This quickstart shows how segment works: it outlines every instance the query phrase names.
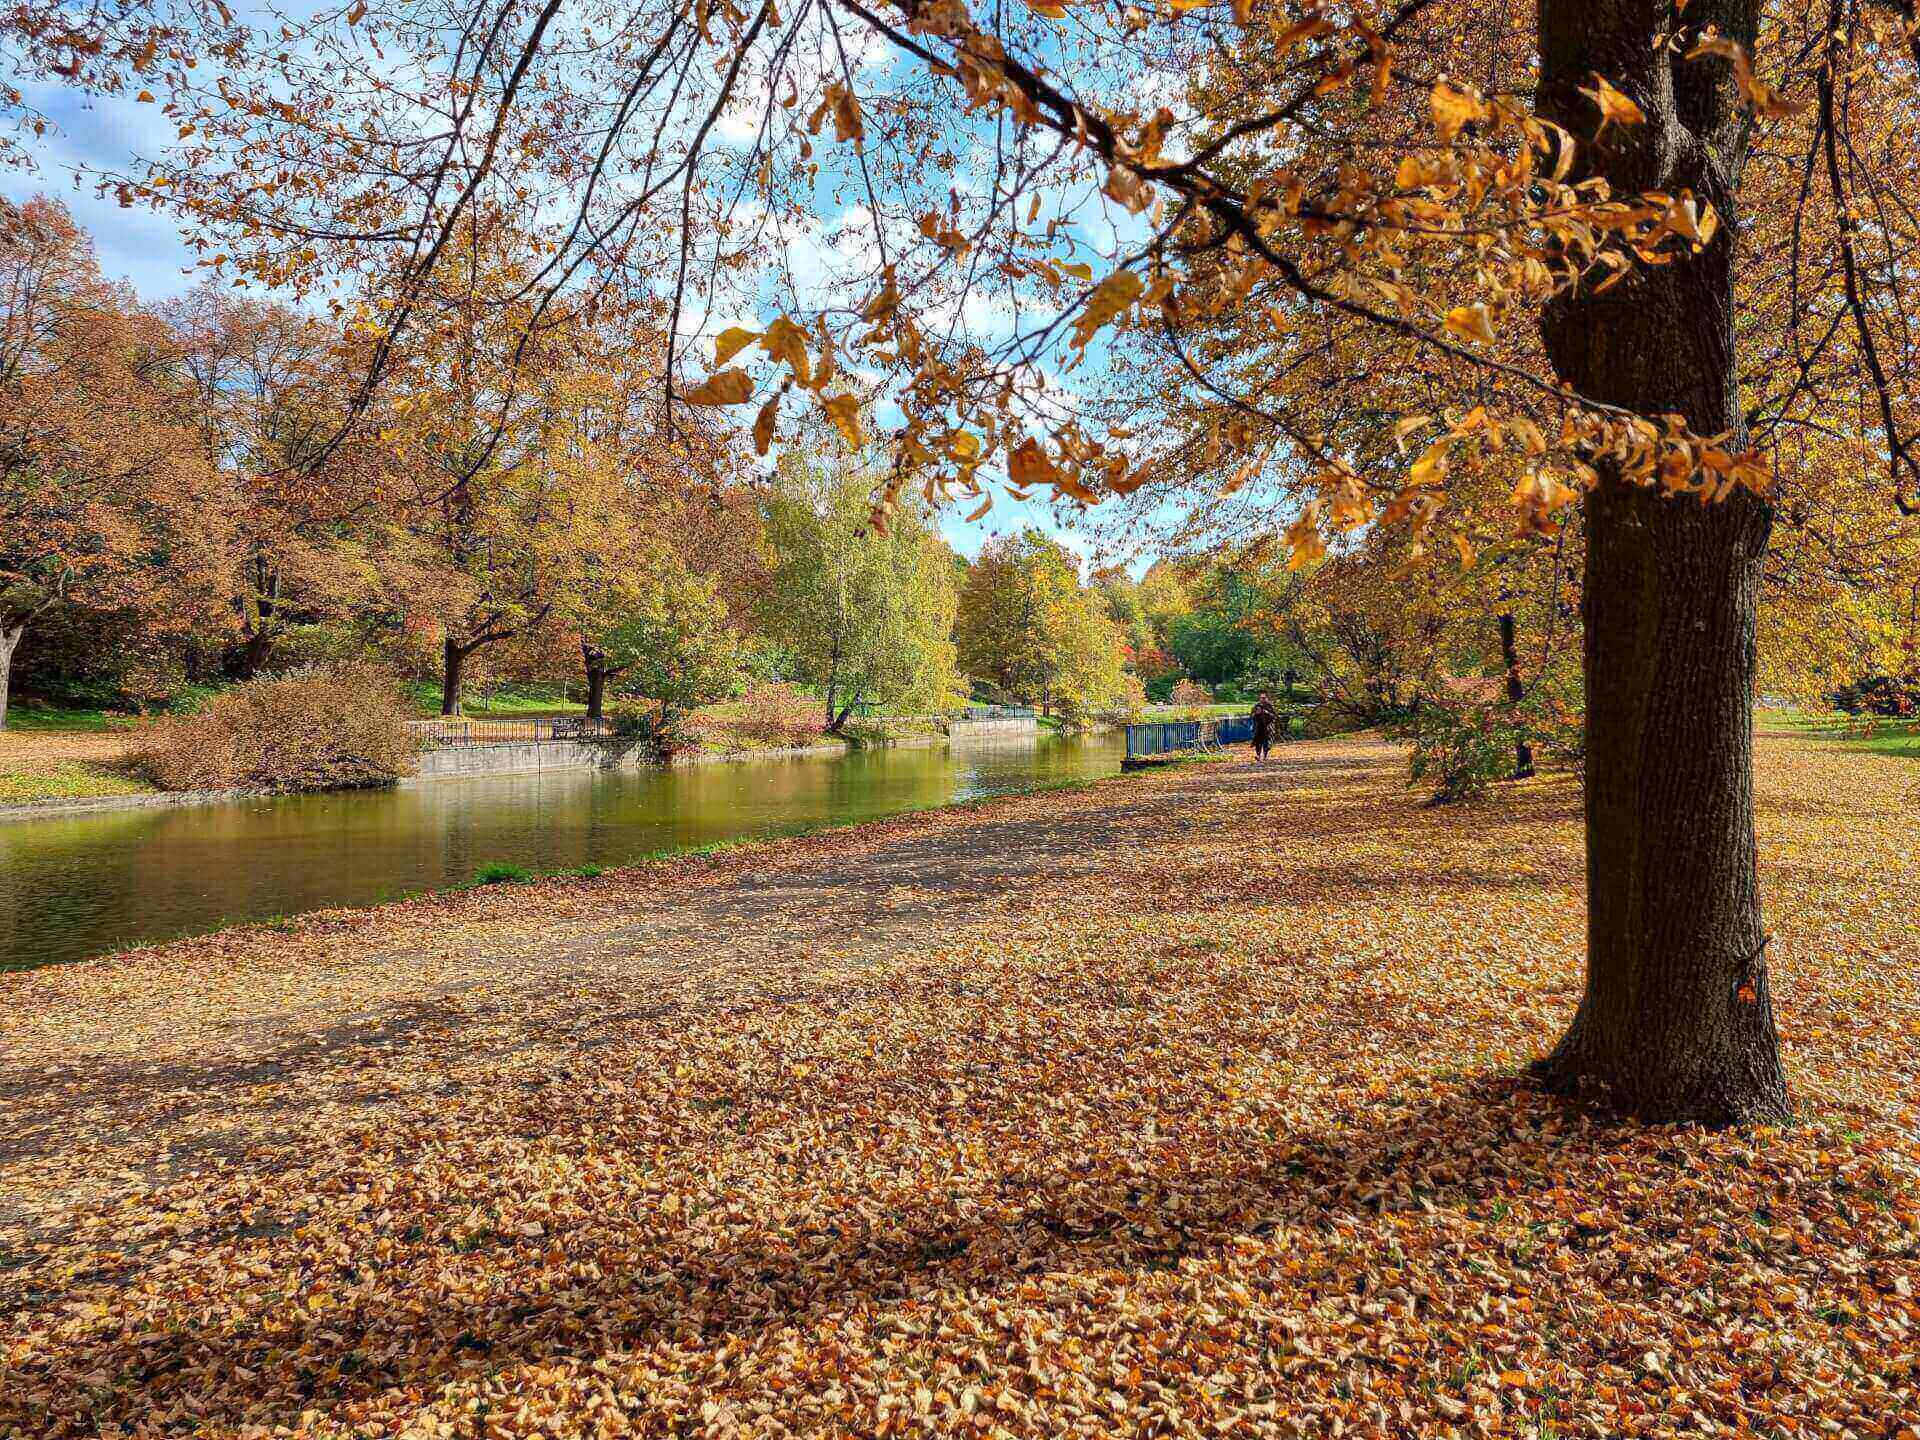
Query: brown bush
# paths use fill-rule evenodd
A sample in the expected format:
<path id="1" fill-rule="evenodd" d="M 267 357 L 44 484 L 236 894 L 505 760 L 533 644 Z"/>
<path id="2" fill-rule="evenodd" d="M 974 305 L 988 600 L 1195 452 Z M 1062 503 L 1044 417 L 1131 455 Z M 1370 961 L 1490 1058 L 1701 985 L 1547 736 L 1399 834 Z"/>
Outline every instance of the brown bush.
<path id="1" fill-rule="evenodd" d="M 1183 707 L 1209 706 L 1213 700 L 1211 693 L 1203 686 L 1189 679 L 1183 678 L 1172 689 L 1169 699 L 1173 705 Z"/>
<path id="2" fill-rule="evenodd" d="M 406 725 L 411 713 L 394 676 L 376 667 L 362 664 L 300 669 L 251 681 L 218 695 L 193 714 L 159 722 L 148 728 L 138 762 L 157 784 L 168 790 L 243 789 L 306 791 L 387 785 L 412 770 L 420 745 Z"/>
<path id="3" fill-rule="evenodd" d="M 737 740 L 751 746 L 767 748 L 801 746 L 819 742 L 824 726 L 821 704 L 787 684 L 771 683 L 752 686 L 731 709 L 735 712 L 724 721 L 727 728 Z"/>

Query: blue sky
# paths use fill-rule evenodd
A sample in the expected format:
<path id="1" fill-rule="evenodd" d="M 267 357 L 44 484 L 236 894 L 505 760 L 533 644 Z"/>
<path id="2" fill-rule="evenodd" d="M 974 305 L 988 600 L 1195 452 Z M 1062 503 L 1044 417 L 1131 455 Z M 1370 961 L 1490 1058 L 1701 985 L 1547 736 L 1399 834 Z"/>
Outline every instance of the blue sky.
<path id="1" fill-rule="evenodd" d="M 156 105 L 109 97 L 80 97 L 56 85 L 25 86 L 27 102 L 53 122 L 45 136 L 25 138 L 38 164 L 33 171 L 0 171 L 0 192 L 17 201 L 41 193 L 61 198 L 93 237 L 102 269 L 110 278 L 127 280 L 150 302 L 178 295 L 197 281 L 191 254 L 172 220 L 140 207 L 123 208 L 110 196 L 96 195 L 95 181 L 100 173 L 129 169 L 138 156 L 156 154 L 173 139 L 173 128 Z M 1052 507 L 1036 499 L 1020 503 L 1001 493 L 989 515 L 974 523 L 963 518 L 967 507 L 948 511 L 941 520 L 942 534 L 960 552 L 974 556 L 991 535 L 1035 527 L 1055 536 L 1084 557 L 1095 555 L 1092 527 L 1057 517 Z"/>
<path id="2" fill-rule="evenodd" d="M 125 168 L 136 154 L 155 151 L 172 138 L 172 128 L 156 106 L 116 98 L 80 99 L 57 86 L 25 86 L 27 101 L 55 122 L 44 137 L 23 137 L 39 164 L 33 172 L 0 171 L 0 192 L 17 201 L 42 192 L 63 200 L 81 224 L 93 235 L 103 271 L 111 278 L 130 280 L 145 299 L 156 300 L 179 294 L 194 282 L 188 271 L 192 258 L 173 222 L 142 208 L 122 208 L 110 197 L 98 198 L 88 176 L 97 170 Z"/>

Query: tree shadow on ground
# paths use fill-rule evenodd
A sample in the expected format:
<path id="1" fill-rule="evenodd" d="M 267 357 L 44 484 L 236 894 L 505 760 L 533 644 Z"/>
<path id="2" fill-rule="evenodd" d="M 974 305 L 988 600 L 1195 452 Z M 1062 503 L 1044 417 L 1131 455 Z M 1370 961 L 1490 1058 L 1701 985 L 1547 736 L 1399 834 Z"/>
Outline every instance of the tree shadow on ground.
<path id="1" fill-rule="evenodd" d="M 1417 1106 L 1364 1115 L 1343 1128 L 1284 1134 L 1250 1147 L 1248 1164 L 1201 1176 L 1149 1170 L 1088 1185 L 1068 1161 L 1054 1176 L 1000 1176 L 1003 1201 L 985 1219 L 933 1204 L 899 1212 L 898 1222 L 881 1232 L 851 1219 L 844 1226 L 811 1219 L 721 1243 L 673 1230 L 638 1248 L 594 1251 L 591 1216 L 573 1236 L 564 1229 L 527 1244 L 584 1243 L 576 1253 L 598 1260 L 598 1278 L 527 1285 L 525 1269 L 501 1272 L 512 1282 L 450 1292 L 423 1282 L 450 1258 L 441 1250 L 414 1245 L 405 1262 L 419 1267 L 424 1288 L 436 1293 L 422 1305 L 409 1285 L 383 1286 L 379 1302 L 349 1298 L 319 1315 L 257 1299 L 258 1312 L 231 1317 L 218 1331 L 191 1326 L 150 1333 L 136 1370 L 117 1374 L 109 1414 L 98 1414 L 130 1428 L 158 1423 L 196 1376 L 246 1367 L 246 1401 L 198 1414 L 206 1427 L 290 1424 L 303 1411 L 398 1389 L 425 1394 L 458 1377 L 568 1356 L 588 1358 L 669 1340 L 680 1346 L 715 1346 L 774 1328 L 806 1328 L 832 1312 L 903 1305 L 943 1290 L 1002 1291 L 1038 1275 L 1096 1271 L 1145 1274 L 1285 1227 L 1300 1245 L 1382 1223 L 1382 1217 L 1510 1206 L 1537 1190 L 1602 1185 L 1616 1156 L 1646 1132 L 1611 1128 L 1538 1094 L 1517 1078 L 1484 1079 Z M 66 1374 L 97 1374 L 121 1364 L 120 1346 L 92 1354 L 84 1343 L 64 1356 Z"/>

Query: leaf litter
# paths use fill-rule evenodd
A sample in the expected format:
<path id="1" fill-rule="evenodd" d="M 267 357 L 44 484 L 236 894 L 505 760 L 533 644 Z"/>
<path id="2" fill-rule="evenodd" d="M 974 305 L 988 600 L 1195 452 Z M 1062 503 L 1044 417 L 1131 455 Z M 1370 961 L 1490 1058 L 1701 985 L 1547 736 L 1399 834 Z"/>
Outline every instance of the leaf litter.
<path id="1" fill-rule="evenodd" d="M 1196 767 L 615 875 L 313 917 L 5 979 L 0 1090 L 10 1116 L 0 1170 L 0 1436 L 1853 1435 L 1920 1437 L 1920 1137 L 1915 1136 L 1920 890 L 1911 763 L 1772 738 L 1760 747 L 1761 824 L 1783 1042 L 1803 1119 L 1789 1128 L 1723 1133 L 1623 1124 L 1535 1093 L 1518 1070 L 1553 1040 L 1577 997 L 1583 911 L 1576 789 L 1551 776 L 1466 807 L 1418 809 L 1395 748 L 1367 738 L 1289 746 L 1276 764 Z"/>

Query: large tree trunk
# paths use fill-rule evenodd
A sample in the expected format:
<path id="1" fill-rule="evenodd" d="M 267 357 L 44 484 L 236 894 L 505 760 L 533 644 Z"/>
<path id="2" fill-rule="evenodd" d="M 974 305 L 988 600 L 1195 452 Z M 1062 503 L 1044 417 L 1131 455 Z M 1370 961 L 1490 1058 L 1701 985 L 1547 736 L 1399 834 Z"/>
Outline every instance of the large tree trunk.
<path id="1" fill-rule="evenodd" d="M 25 621 L 10 624 L 0 624 L 0 730 L 6 730 L 10 693 L 10 679 L 12 659 L 26 628 Z"/>
<path id="2" fill-rule="evenodd" d="M 1751 723 L 1758 574 L 1771 520 L 1767 505 L 1744 491 L 1717 505 L 1668 498 L 1601 465 L 1602 485 L 1587 499 L 1584 662 L 1587 696 L 1586 825 L 1589 907 L 1586 991 L 1567 1034 L 1536 1070 L 1555 1089 L 1597 1088 L 1621 1108 L 1651 1119 L 1691 1119 L 1713 1124 L 1783 1118 L 1790 1108 L 1773 1024 L 1756 869 Z M 1701 435 L 1728 433 L 1733 449 L 1744 445 L 1733 344 L 1732 277 L 1741 119 L 1725 63 L 1686 62 L 1658 39 L 1671 10 L 1668 0 L 1542 0 L 1542 113 L 1580 136 L 1594 135 L 1599 115 L 1578 89 L 1598 70 L 1640 103 L 1646 124 L 1610 127 L 1604 140 L 1583 146 L 1585 171 L 1606 176 L 1617 193 L 1689 187 L 1719 208 L 1723 227 L 1703 253 L 1637 272 L 1603 295 L 1584 290 L 1550 307 L 1542 332 L 1556 371 L 1585 397 L 1653 416 L 1677 412 Z M 1751 47 L 1758 18 L 1752 4 L 1710 0 L 1686 15 Z"/>
<path id="3" fill-rule="evenodd" d="M 271 660 L 276 638 L 271 631 L 261 628 L 253 631 L 245 637 L 239 655 L 239 675 L 235 678 L 250 679 L 257 677 L 264 671 Z"/>

